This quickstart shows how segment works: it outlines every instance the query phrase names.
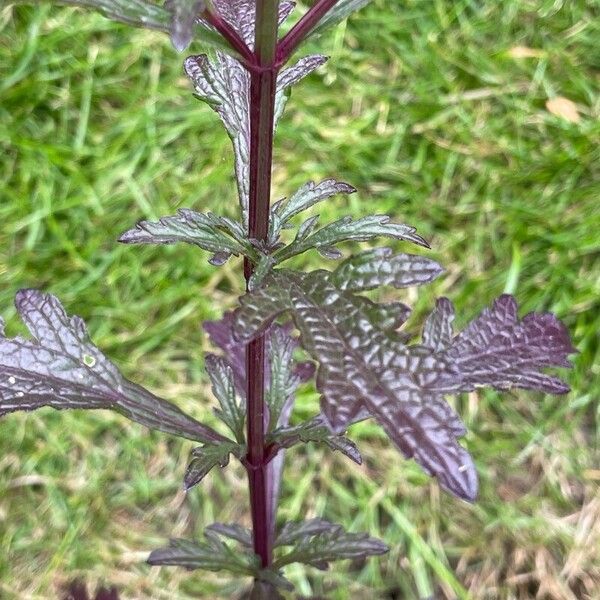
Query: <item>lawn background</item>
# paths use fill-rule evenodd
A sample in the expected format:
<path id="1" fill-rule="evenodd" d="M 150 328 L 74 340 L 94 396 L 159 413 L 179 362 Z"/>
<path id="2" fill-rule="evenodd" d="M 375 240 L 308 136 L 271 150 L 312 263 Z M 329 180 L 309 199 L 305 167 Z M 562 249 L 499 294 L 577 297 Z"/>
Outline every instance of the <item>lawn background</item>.
<path id="1" fill-rule="evenodd" d="M 574 391 L 562 398 L 530 393 L 474 393 L 459 399 L 456 406 L 470 430 L 465 440 L 481 475 L 480 501 L 470 506 L 445 494 L 412 463 L 401 460 L 375 425 L 360 425 L 352 430 L 366 461 L 360 469 L 318 448 L 295 449 L 288 454 L 281 518 L 298 519 L 319 515 L 384 538 L 393 548 L 388 555 L 361 565 L 342 565 L 326 575 L 296 567 L 288 573 L 303 596 L 346 598 L 596 599 L 600 597 L 600 469 L 598 460 L 600 156 L 600 5 L 591 1 L 533 0 L 378 0 L 306 50 L 330 54 L 330 62 L 296 88 L 277 133 L 274 198 L 290 194 L 306 180 L 335 176 L 358 187 L 359 194 L 330 201 L 321 220 L 380 211 L 417 227 L 448 272 L 434 285 L 403 297 L 415 306 L 413 327 L 417 326 L 437 295 L 446 294 L 457 304 L 459 327 L 504 290 L 516 294 L 525 312 L 551 310 L 567 323 L 579 352 L 567 377 Z M 219 316 L 242 289 L 238 261 L 215 269 L 195 247 L 122 247 L 113 241 L 139 218 L 156 218 L 184 206 L 233 215 L 236 208 L 229 141 L 212 110 L 194 100 L 178 56 L 162 36 L 113 24 L 99 16 L 62 8 L 0 7 L 0 307 L 10 335 L 22 331 L 11 301 L 20 287 L 40 287 L 59 296 L 69 311 L 85 317 L 95 342 L 135 380 L 210 421 L 210 392 L 202 370 L 202 351 L 208 347 L 199 322 Z M 211 521 L 248 521 L 244 473 L 237 465 L 214 473 L 185 497 L 180 484 L 191 444 L 148 431 L 109 413 L 59 413 L 49 409 L 28 415 L 9 415 L 0 422 L 0 599 L 52 599 L 63 581 L 76 575 L 117 585 L 125 598 L 231 598 L 240 585 L 219 574 L 150 568 L 142 564 L 148 552 L 171 536 L 198 536 Z M 298 417 L 314 413 L 318 397 L 308 388 L 299 399 Z M 297 264 L 315 267 L 321 261 L 308 255 Z"/>

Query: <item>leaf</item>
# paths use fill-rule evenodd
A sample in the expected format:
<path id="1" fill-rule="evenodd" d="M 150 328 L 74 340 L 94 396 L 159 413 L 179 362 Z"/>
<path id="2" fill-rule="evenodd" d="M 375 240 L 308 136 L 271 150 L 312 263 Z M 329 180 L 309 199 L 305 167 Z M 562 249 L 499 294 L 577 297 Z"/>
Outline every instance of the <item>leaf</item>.
<path id="1" fill-rule="evenodd" d="M 113 410 L 147 427 L 201 442 L 218 442 L 226 439 L 211 428 L 198 422 L 175 406 L 125 378 L 91 341 L 84 323 L 79 317 L 68 317 L 57 298 L 36 290 L 21 290 L 16 297 L 15 303 L 19 314 L 33 336 L 32 340 L 4 337 L 0 326 L 0 415 L 19 410 L 29 411 L 45 406 L 61 409 L 108 409 Z"/>
<path id="2" fill-rule="evenodd" d="M 310 35 L 320 35 L 327 29 L 339 23 L 346 18 L 352 13 L 366 6 L 371 0 L 339 0 L 336 5 L 327 12 L 312 31 Z"/>
<path id="3" fill-rule="evenodd" d="M 390 550 L 383 542 L 366 534 L 358 534 L 346 532 L 341 526 L 319 520 L 315 529 L 319 531 L 313 534 L 311 526 L 305 527 L 306 535 L 296 535 L 293 542 L 294 546 L 290 552 L 275 560 L 273 567 L 278 568 L 297 562 L 307 564 L 320 569 L 327 569 L 329 562 L 348 559 L 362 559 L 372 556 L 384 554 Z M 279 540 L 277 545 L 282 545 Z M 299 533 L 298 529 L 295 533 Z"/>
<path id="4" fill-rule="evenodd" d="M 187 57 L 184 63 L 184 69 L 194 86 L 198 98 L 208 104 L 218 113 L 233 144 L 235 172 L 243 223 L 246 228 L 248 224 L 250 143 L 250 76 L 244 66 L 234 58 L 218 51 L 212 61 L 204 54 Z M 232 26 L 252 50 L 254 46 L 255 0 L 213 0 L 216 9 L 223 19 Z M 293 8 L 293 3 L 285 1 L 279 4 L 279 23 L 283 21 Z M 279 108 L 279 115 L 283 109 L 285 88 L 278 86 L 276 92 L 276 104 Z M 301 67 L 307 75 L 310 64 L 306 64 Z M 281 83 L 287 87 L 289 76 Z"/>
<path id="5" fill-rule="evenodd" d="M 271 246 L 275 246 L 279 238 L 282 228 L 296 215 L 309 208 L 317 203 L 340 193 L 351 194 L 357 191 L 355 188 L 345 183 L 337 181 L 333 179 L 327 179 L 317 184 L 311 181 L 302 186 L 298 191 L 287 200 L 283 200 L 273 205 L 271 209 L 270 220 L 269 243 Z M 312 217 L 309 221 L 316 221 L 317 217 Z"/>
<path id="6" fill-rule="evenodd" d="M 211 354 L 207 354 L 205 358 L 205 368 L 211 380 L 213 393 L 219 402 L 222 410 L 214 409 L 217 415 L 229 428 L 233 432 L 238 443 L 243 444 L 245 440 L 244 436 L 245 414 L 245 405 L 237 400 L 233 375 L 233 371 L 231 367 L 224 358 Z"/>
<path id="7" fill-rule="evenodd" d="M 362 458 L 356 445 L 350 440 L 342 435 L 332 433 L 324 422 L 322 418 L 318 416 L 306 422 L 296 426 L 290 427 L 280 427 L 274 430 L 268 437 L 269 443 L 274 443 L 283 448 L 290 448 L 299 443 L 307 443 L 312 442 L 321 443 L 327 445 L 330 449 L 339 451 L 359 465 L 362 464 Z"/>
<path id="8" fill-rule="evenodd" d="M 321 55 L 310 55 L 300 59 L 292 66 L 282 70 L 279 74 L 277 80 L 274 113 L 274 125 L 276 126 L 283 112 L 290 94 L 289 89 L 326 62 L 328 57 Z"/>
<path id="9" fill-rule="evenodd" d="M 407 225 L 391 223 L 389 217 L 384 215 L 374 215 L 353 220 L 349 215 L 327 225 L 309 235 L 302 238 L 297 237 L 292 243 L 276 251 L 273 256 L 278 264 L 279 263 L 313 248 L 317 250 L 327 258 L 337 258 L 341 256 L 340 252 L 331 248 L 336 244 L 347 241 L 368 241 L 374 237 L 383 236 L 412 242 L 425 247 L 429 247 L 426 241 L 420 236 L 415 233 L 415 229 Z"/>
<path id="10" fill-rule="evenodd" d="M 453 363 L 456 373 L 448 378 L 448 386 L 455 391 L 468 391 L 481 386 L 489 386 L 502 390 L 513 388 L 533 389 L 553 394 L 563 394 L 569 391 L 569 386 L 557 377 L 549 376 L 540 371 L 545 367 L 571 367 L 566 355 L 577 352 L 571 343 L 567 328 L 551 313 L 529 313 L 520 322 L 517 315 L 517 303 L 513 297 L 505 294 L 496 299 L 491 308 L 485 310 L 452 340 L 451 344 L 439 354 Z M 455 311 L 448 299 L 441 299 L 442 306 L 446 306 L 445 311 L 451 315 Z"/>
<path id="11" fill-rule="evenodd" d="M 201 213 L 186 209 L 180 209 L 176 215 L 164 217 L 157 222 L 141 221 L 134 228 L 127 231 L 119 238 L 119 242 L 131 244 L 172 244 L 178 242 L 193 244 L 203 249 L 217 254 L 217 265 L 225 257 L 243 255 L 257 261 L 258 254 L 246 236 L 242 225 L 233 220 L 210 213 Z M 211 259 L 215 264 L 215 256 Z"/>
<path id="12" fill-rule="evenodd" d="M 254 554 L 242 552 L 238 549 L 234 550 L 230 548 L 207 530 L 205 534 L 206 542 L 197 542 L 180 539 L 171 539 L 168 547 L 152 551 L 147 561 L 152 566 L 180 566 L 189 570 L 202 569 L 210 571 L 218 571 L 225 570 L 237 575 L 253 576 L 259 572 L 258 559 Z"/>
<path id="13" fill-rule="evenodd" d="M 317 517 L 306 521 L 286 522 L 282 527 L 274 543 L 274 547 L 287 546 L 293 546 L 298 542 L 314 536 L 321 533 L 338 530 L 339 526 L 328 521 Z"/>
<path id="14" fill-rule="evenodd" d="M 343 261 L 335 270 L 330 277 L 331 282 L 341 290 L 354 291 L 363 291 L 375 289 L 378 287 L 391 285 L 396 288 L 401 288 L 424 284 L 433 281 L 443 273 L 442 267 L 436 262 L 423 256 L 408 254 L 394 254 L 390 248 L 378 248 L 357 254 Z"/>
<path id="15" fill-rule="evenodd" d="M 297 389 L 302 381 L 294 369 L 293 353 L 298 344 L 297 340 L 293 338 L 283 328 L 275 328 L 271 331 L 268 355 L 269 355 L 270 379 L 266 392 L 265 398 L 269 411 L 269 429 L 275 429 L 282 411 L 287 401 L 295 395 Z"/>
<path id="16" fill-rule="evenodd" d="M 198 22 L 196 18 L 204 8 L 205 2 L 200 0 L 172 0 L 163 6 L 142 0 L 52 0 L 55 4 L 96 10 L 106 18 L 132 26 L 155 30 L 170 34 L 175 48 L 181 51 L 188 45 L 194 34 L 201 39 L 203 43 L 227 52 L 231 52 L 229 45 L 220 34 L 202 22 Z M 39 4 L 41 0 L 14 0 L 14 4 Z"/>
<path id="17" fill-rule="evenodd" d="M 218 444 L 206 444 L 200 447 L 194 448 L 191 453 L 191 458 L 184 477 L 184 488 L 187 491 L 196 485 L 216 466 L 223 468 L 229 464 L 229 454 L 233 454 L 239 457 L 244 454 L 244 447 L 238 444 L 231 442 L 222 442 Z"/>
<path id="18" fill-rule="evenodd" d="M 192 37 L 196 21 L 200 14 L 206 7 L 204 0 L 167 0 L 165 7 L 169 9 L 173 15 L 171 27 L 171 38 L 174 48 L 181 52 L 190 44 Z"/>
<path id="19" fill-rule="evenodd" d="M 436 308 L 429 316 L 426 321 L 423 330 L 423 344 L 435 352 L 441 352 L 447 349 L 451 345 L 453 333 L 452 324 L 455 314 L 453 304 L 446 298 L 439 298 L 436 302 Z"/>
<path id="20" fill-rule="evenodd" d="M 234 338 L 233 329 L 234 319 L 233 312 L 226 312 L 219 321 L 206 321 L 203 325 L 204 330 L 208 333 L 211 343 L 223 351 L 224 357 L 231 368 L 237 393 L 244 398 L 246 393 L 245 346 Z M 271 368 L 269 363 L 271 334 L 273 330 L 280 330 L 289 336 L 291 328 L 289 324 L 284 326 L 275 325 L 270 333 L 266 335 L 266 342 L 265 385 L 267 390 L 270 385 L 270 374 Z M 310 380 L 314 375 L 314 363 L 306 361 L 295 363 L 294 374 L 303 382 Z M 298 346 L 297 340 L 293 343 Z"/>
<path id="21" fill-rule="evenodd" d="M 207 527 L 205 531 L 212 532 L 217 534 L 234 540 L 238 542 L 242 545 L 248 548 L 252 548 L 253 546 L 252 532 L 248 529 L 238 524 L 232 524 L 214 523 Z"/>
<path id="22" fill-rule="evenodd" d="M 516 321 L 516 305 L 511 297 L 504 297 L 453 340 L 449 349 L 440 352 L 427 345 L 406 346 L 395 328 L 397 323 L 390 305 L 378 305 L 364 297 L 355 295 L 347 262 L 339 267 L 346 270 L 346 276 L 321 270 L 306 274 L 277 269 L 265 279 L 264 286 L 241 298 L 241 306 L 235 313 L 235 332 L 241 341 L 253 339 L 279 315 L 289 313 L 300 332 L 302 345 L 319 363 L 317 387 L 321 393 L 322 414 L 334 432 L 342 433 L 350 423 L 373 416 L 406 457 L 415 459 L 428 473 L 437 477 L 443 487 L 461 498 L 473 500 L 477 492 L 476 473 L 469 454 L 456 442 L 465 432 L 464 426 L 443 398 L 444 394 L 471 389 L 483 384 L 506 388 L 512 385 L 561 392 L 567 389 L 560 381 L 537 372 L 543 366 L 567 366 L 566 355 L 572 350 L 564 327 L 551 315 L 528 315 L 520 325 Z M 356 288 L 368 289 L 377 282 L 363 276 L 371 271 L 364 254 Z M 378 253 L 371 253 L 373 272 L 386 274 L 386 269 Z M 402 286 L 406 278 L 396 274 L 384 277 L 384 283 Z M 435 338 L 428 332 L 424 340 L 430 344 Z M 411 261 L 400 261 L 405 267 L 410 272 Z M 387 260 L 394 264 L 394 256 L 389 256 Z"/>

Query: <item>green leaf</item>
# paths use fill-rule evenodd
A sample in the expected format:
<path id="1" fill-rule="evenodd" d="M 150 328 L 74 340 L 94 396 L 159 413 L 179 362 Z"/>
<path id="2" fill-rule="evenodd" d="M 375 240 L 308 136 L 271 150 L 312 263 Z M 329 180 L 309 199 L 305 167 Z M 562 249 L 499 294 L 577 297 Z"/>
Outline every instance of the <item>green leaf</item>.
<path id="1" fill-rule="evenodd" d="M 238 524 L 232 524 L 214 523 L 206 528 L 205 532 L 211 532 L 227 538 L 232 539 L 238 542 L 243 546 L 251 549 L 253 546 L 252 532 L 248 529 Z"/>
<path id="2" fill-rule="evenodd" d="M 229 428 L 233 433 L 237 442 L 242 445 L 245 441 L 244 433 L 245 417 L 245 407 L 244 403 L 240 403 L 237 398 L 234 381 L 233 372 L 231 367 L 224 358 L 211 354 L 207 354 L 205 358 L 205 368 L 211 380 L 213 393 L 219 402 L 221 409 L 215 409 L 216 414 Z"/>

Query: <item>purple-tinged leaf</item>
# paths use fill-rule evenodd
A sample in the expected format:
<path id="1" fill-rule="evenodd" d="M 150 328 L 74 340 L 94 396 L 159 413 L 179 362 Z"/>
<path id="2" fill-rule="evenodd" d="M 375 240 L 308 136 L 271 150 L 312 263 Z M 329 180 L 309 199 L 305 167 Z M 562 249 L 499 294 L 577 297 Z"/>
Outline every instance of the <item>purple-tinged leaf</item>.
<path id="1" fill-rule="evenodd" d="M 425 247 L 429 247 L 426 241 L 420 236 L 416 234 L 415 228 L 402 224 L 391 223 L 389 217 L 384 215 L 372 215 L 355 220 L 347 216 L 325 226 L 302 238 L 297 237 L 288 245 L 276 251 L 273 256 L 278 263 L 311 249 L 315 249 L 327 257 L 336 258 L 341 256 L 340 252 L 331 248 L 335 245 L 342 242 L 351 241 L 359 242 L 382 236 L 411 242 Z"/>
<path id="2" fill-rule="evenodd" d="M 75 580 L 68 584 L 65 589 L 65 593 L 62 597 L 62 600 L 90 600 L 85 583 L 79 580 Z M 93 598 L 96 600 L 119 600 L 119 595 L 117 589 L 114 587 L 107 587 L 99 586 Z"/>
<path id="3" fill-rule="evenodd" d="M 191 453 L 191 457 L 184 478 L 184 488 L 187 491 L 196 485 L 216 466 L 223 468 L 229 464 L 229 457 L 231 453 L 240 458 L 244 454 L 245 450 L 244 446 L 231 442 L 222 442 L 218 444 L 206 444 L 200 447 L 194 448 Z"/>
<path id="4" fill-rule="evenodd" d="M 180 52 L 182 51 L 190 44 L 198 15 L 206 8 L 205 0 L 166 0 L 165 7 L 172 13 L 171 38 L 174 48 Z"/>
<path id="5" fill-rule="evenodd" d="M 447 349 L 451 345 L 453 334 L 452 323 L 455 316 L 454 308 L 451 302 L 446 298 L 439 298 L 436 302 L 436 307 L 428 317 L 425 322 L 422 335 L 423 345 L 435 352 L 441 352 Z"/>
<path id="6" fill-rule="evenodd" d="M 288 199 L 284 199 L 274 204 L 271 210 L 270 219 L 269 243 L 272 247 L 277 243 L 282 229 L 286 227 L 292 218 L 310 207 L 331 197 L 338 194 L 352 194 L 357 190 L 348 184 L 331 179 L 326 179 L 317 184 L 311 181 L 302 186 L 299 190 Z M 318 216 L 310 218 L 300 229 L 297 236 L 298 239 L 304 239 L 317 222 Z"/>
<path id="7" fill-rule="evenodd" d="M 16 297 L 16 308 L 34 339 L 28 340 L 20 337 L 10 338 L 4 337 L 0 325 L 0 415 L 19 410 L 29 411 L 45 406 L 61 409 L 108 409 L 113 410 L 147 427 L 204 443 L 218 442 L 226 439 L 211 428 L 201 424 L 172 404 L 159 398 L 142 387 L 124 378 L 118 370 L 91 341 L 83 321 L 78 317 L 69 317 L 56 297 L 36 290 L 21 290 Z"/>
<path id="8" fill-rule="evenodd" d="M 239 198 L 244 225 L 248 224 L 250 134 L 249 119 L 249 93 L 250 77 L 244 67 L 235 59 L 218 51 L 212 62 L 205 54 L 188 57 L 184 63 L 185 70 L 193 84 L 198 98 L 210 105 L 219 115 L 232 142 L 234 153 L 234 164 Z M 227 16 L 223 15 L 239 32 L 247 30 L 243 22 L 232 22 Z M 233 2 L 232 7 L 244 4 L 243 2 Z M 228 4 L 221 0 L 219 8 Z"/>
<path id="9" fill-rule="evenodd" d="M 339 451 L 359 465 L 362 464 L 362 457 L 356 445 L 351 440 L 340 434 L 332 433 L 321 417 L 318 416 L 299 425 L 288 427 L 280 427 L 274 430 L 267 438 L 268 442 L 277 444 L 280 448 L 290 448 L 300 443 L 306 443 L 313 442 L 327 445 L 332 450 Z"/>
<path id="10" fill-rule="evenodd" d="M 219 402 L 221 409 L 215 409 L 215 413 L 220 420 L 226 424 L 233 433 L 237 442 L 241 444 L 245 442 L 244 432 L 245 418 L 245 404 L 238 402 L 234 382 L 233 369 L 224 358 L 209 353 L 205 358 L 205 368 L 211 380 L 213 393 Z"/>
<path id="11" fill-rule="evenodd" d="M 158 222 L 140 221 L 134 228 L 127 231 L 119 238 L 119 242 L 131 244 L 170 244 L 181 242 L 195 245 L 214 254 L 211 260 L 213 265 L 223 264 L 230 255 L 243 255 L 257 261 L 258 254 L 245 235 L 243 226 L 232 219 L 217 216 L 211 213 L 201 213 L 186 209 L 180 209 L 176 215 L 161 218 Z"/>
<path id="12" fill-rule="evenodd" d="M 238 542 L 243 546 L 249 548 L 253 547 L 252 531 L 238 524 L 232 524 L 214 523 L 206 528 L 205 532 L 212 532 L 224 537 L 232 539 Z"/>
<path id="13" fill-rule="evenodd" d="M 253 554 L 242 552 L 238 549 L 233 549 L 224 543 L 215 535 L 211 535 L 211 531 L 205 531 L 206 542 L 197 542 L 180 539 L 171 539 L 169 547 L 155 550 L 150 555 L 147 561 L 152 566 L 179 566 L 190 570 L 201 569 L 211 571 L 228 571 L 236 575 L 247 576 L 254 576 L 258 574 L 259 568 L 258 558 Z"/>
<path id="14" fill-rule="evenodd" d="M 237 393 L 244 398 L 246 393 L 245 356 L 245 345 L 236 340 L 233 333 L 234 316 L 232 312 L 226 312 L 219 321 L 205 321 L 203 327 L 212 343 L 223 352 L 224 357 L 231 368 Z M 314 376 L 315 368 L 312 362 L 307 361 L 295 363 L 294 374 L 303 382 L 309 381 Z M 270 341 L 270 333 L 267 337 L 267 362 L 265 366 L 265 383 L 267 389 L 270 384 L 270 365 L 268 361 Z M 273 330 L 281 330 L 289 336 L 291 328 L 289 324 L 285 326 L 276 325 Z M 296 339 L 295 347 L 299 346 Z"/>
<path id="15" fill-rule="evenodd" d="M 486 309 L 460 333 L 453 339 L 447 348 L 439 353 L 454 365 L 457 375 L 449 378 L 449 385 L 456 391 L 468 391 L 480 386 L 489 386 L 502 390 L 514 387 L 538 390 L 548 393 L 561 394 L 568 392 L 570 387 L 560 379 L 540 372 L 543 367 L 571 367 L 567 356 L 578 351 L 572 346 L 567 328 L 551 313 L 530 313 L 519 321 L 516 300 L 511 295 L 501 295 L 490 308 Z M 455 309 L 447 299 L 442 299 L 435 310 L 445 314 L 444 319 L 450 322 Z"/>
<path id="16" fill-rule="evenodd" d="M 328 523 L 319 519 L 316 523 L 310 521 L 306 524 L 294 524 L 295 530 L 282 531 L 287 537 L 286 544 L 293 544 L 293 548 L 286 554 L 275 560 L 274 565 L 275 570 L 293 563 L 304 563 L 320 569 L 327 569 L 329 562 L 348 559 L 362 559 L 372 556 L 385 554 L 390 550 L 383 542 L 366 534 L 358 534 L 346 532 L 341 526 Z M 280 534 L 277 545 L 283 545 Z"/>

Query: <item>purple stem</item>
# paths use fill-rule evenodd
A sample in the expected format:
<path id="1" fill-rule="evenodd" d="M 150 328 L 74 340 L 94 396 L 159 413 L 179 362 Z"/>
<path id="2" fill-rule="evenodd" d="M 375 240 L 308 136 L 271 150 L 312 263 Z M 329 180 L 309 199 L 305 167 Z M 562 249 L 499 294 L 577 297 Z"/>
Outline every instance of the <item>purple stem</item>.
<path id="1" fill-rule="evenodd" d="M 249 65 L 253 65 L 255 61 L 255 57 L 252 51 L 238 34 L 234 28 L 218 14 L 206 9 L 201 15 L 204 20 L 215 28 L 228 43 L 232 49 L 236 51 L 245 62 Z"/>
<path id="2" fill-rule="evenodd" d="M 248 68 L 250 75 L 250 176 L 249 207 L 249 237 L 259 240 L 265 240 L 268 233 L 273 145 L 274 113 L 277 74 L 278 68 L 275 63 L 278 23 L 278 0 L 263 0 L 256 3 L 255 48 L 254 60 Z M 272 546 L 270 516 L 268 497 L 267 465 L 270 458 L 265 451 L 265 433 L 264 429 L 265 413 L 264 391 L 265 367 L 265 337 L 261 336 L 246 346 L 247 398 L 247 435 L 248 453 L 245 461 L 248 475 L 253 531 L 254 551 L 260 558 L 263 567 L 268 567 L 272 561 Z M 247 282 L 252 272 L 252 265 L 246 259 L 244 272 Z"/>
<path id="3" fill-rule="evenodd" d="M 281 65 L 285 64 L 296 49 L 319 22 L 325 14 L 335 6 L 339 0 L 318 0 L 293 27 L 279 43 L 277 49 L 277 64 Z"/>

